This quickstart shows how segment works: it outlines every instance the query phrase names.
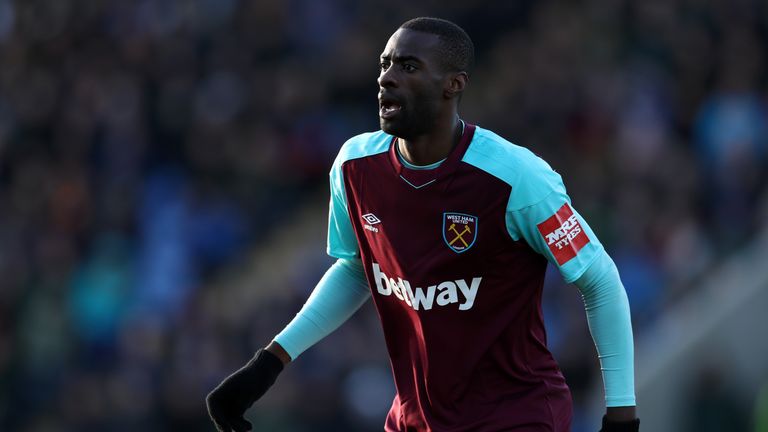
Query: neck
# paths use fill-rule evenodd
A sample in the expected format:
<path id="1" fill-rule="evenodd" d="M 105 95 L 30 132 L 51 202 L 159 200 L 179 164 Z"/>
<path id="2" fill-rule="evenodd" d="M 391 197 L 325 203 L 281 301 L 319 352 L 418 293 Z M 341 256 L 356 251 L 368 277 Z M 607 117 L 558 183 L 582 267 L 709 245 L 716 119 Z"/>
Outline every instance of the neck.
<path id="1" fill-rule="evenodd" d="M 408 162 L 414 165 L 423 166 L 429 165 L 445 159 L 460 140 L 463 132 L 463 122 L 455 115 L 447 127 L 438 127 L 426 134 L 410 139 L 398 138 L 398 149 L 402 157 Z"/>

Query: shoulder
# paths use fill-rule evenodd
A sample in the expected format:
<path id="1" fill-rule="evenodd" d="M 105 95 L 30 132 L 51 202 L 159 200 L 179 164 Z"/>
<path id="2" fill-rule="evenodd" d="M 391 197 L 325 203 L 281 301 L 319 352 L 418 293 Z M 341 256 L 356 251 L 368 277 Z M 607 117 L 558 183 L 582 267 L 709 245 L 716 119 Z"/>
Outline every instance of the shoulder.
<path id="1" fill-rule="evenodd" d="M 387 134 L 382 131 L 375 131 L 357 135 L 347 140 L 342 146 L 332 166 L 329 174 L 330 176 L 332 187 L 338 190 L 343 190 L 342 171 L 341 167 L 344 163 L 351 160 L 358 159 L 382 153 L 387 152 L 393 136 Z"/>
<path id="2" fill-rule="evenodd" d="M 349 139 L 344 143 L 339 152 L 334 163 L 334 168 L 338 168 L 347 161 L 366 157 L 382 153 L 387 151 L 393 137 L 382 131 L 370 132 L 357 135 Z"/>
<path id="3" fill-rule="evenodd" d="M 475 135 L 463 159 L 464 162 L 488 173 L 511 186 L 510 209 L 519 209 L 535 204 L 554 191 L 564 190 L 561 176 L 552 169 L 548 163 L 527 148 L 514 144 L 489 130 L 476 127 Z"/>
<path id="4" fill-rule="evenodd" d="M 536 175 L 548 171 L 552 171 L 551 167 L 542 159 L 527 148 L 514 144 L 489 130 L 476 127 L 475 135 L 462 161 L 488 172 L 511 185 L 520 181 L 522 177 L 532 174 Z"/>

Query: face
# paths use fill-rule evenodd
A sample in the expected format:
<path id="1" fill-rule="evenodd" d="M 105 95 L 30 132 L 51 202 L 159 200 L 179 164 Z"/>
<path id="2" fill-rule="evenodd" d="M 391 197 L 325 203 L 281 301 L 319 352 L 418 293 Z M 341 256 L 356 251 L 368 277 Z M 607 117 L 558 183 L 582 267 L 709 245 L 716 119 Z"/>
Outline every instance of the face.
<path id="1" fill-rule="evenodd" d="M 380 126 L 384 132 L 405 139 L 411 139 L 429 132 L 435 125 L 440 111 L 444 105 L 449 102 L 444 95 L 445 72 L 441 68 L 437 54 L 440 41 L 436 35 L 404 29 L 400 29 L 392 35 L 380 57 L 380 74 L 378 78 L 379 90 L 379 108 Z"/>

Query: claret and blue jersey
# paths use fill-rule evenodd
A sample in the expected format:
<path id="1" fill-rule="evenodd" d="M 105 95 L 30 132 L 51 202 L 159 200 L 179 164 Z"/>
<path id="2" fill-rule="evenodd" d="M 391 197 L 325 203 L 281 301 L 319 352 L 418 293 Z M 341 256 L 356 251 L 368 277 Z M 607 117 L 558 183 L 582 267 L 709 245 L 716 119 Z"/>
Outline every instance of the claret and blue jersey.
<path id="1" fill-rule="evenodd" d="M 529 424 L 529 430 L 565 430 L 570 420 L 571 400 L 565 381 L 546 345 L 541 308 L 541 295 L 547 261 L 555 265 L 568 283 L 578 279 L 604 250 L 587 224 L 571 206 L 560 176 L 529 150 L 510 143 L 490 131 L 467 124 L 460 142 L 437 168 L 425 170 L 413 169 L 401 163 L 393 137 L 380 131 L 356 136 L 344 144 L 331 170 L 331 196 L 327 253 L 341 259 L 361 258 L 372 296 L 381 320 L 392 365 L 397 393 L 384 427 L 389 431 L 419 430 L 492 431 Z"/>

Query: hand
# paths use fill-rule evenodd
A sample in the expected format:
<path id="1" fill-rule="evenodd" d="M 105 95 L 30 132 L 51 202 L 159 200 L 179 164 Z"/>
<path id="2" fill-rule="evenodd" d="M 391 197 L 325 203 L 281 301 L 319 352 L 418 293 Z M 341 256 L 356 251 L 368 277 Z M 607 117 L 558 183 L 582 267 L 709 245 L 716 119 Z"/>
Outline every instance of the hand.
<path id="1" fill-rule="evenodd" d="M 602 427 L 600 432 L 639 432 L 639 419 L 635 418 L 634 420 L 625 421 L 621 421 L 609 420 L 607 416 L 603 416 L 602 423 Z"/>
<path id="2" fill-rule="evenodd" d="M 264 349 L 260 349 L 247 364 L 223 380 L 206 398 L 206 403 L 209 415 L 216 426 L 219 432 L 243 432 L 250 431 L 253 425 L 242 417 L 246 410 L 270 388 L 283 368 L 283 362 L 275 355 Z"/>

